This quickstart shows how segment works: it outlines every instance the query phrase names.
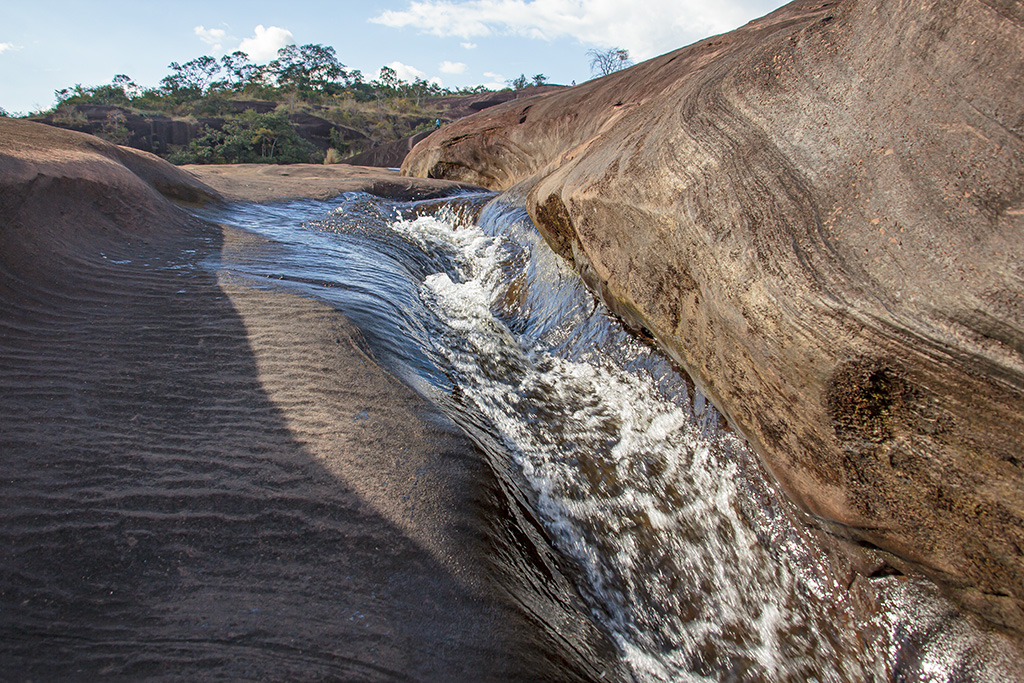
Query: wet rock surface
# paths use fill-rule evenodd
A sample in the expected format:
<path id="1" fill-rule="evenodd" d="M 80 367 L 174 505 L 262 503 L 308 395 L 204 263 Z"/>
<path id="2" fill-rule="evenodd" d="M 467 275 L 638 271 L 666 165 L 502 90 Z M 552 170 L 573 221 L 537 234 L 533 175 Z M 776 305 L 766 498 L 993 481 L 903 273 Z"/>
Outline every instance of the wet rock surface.
<path id="1" fill-rule="evenodd" d="M 415 148 L 402 166 L 405 174 L 464 181 L 517 193 L 552 246 L 571 262 L 620 315 L 656 337 L 749 440 L 791 498 L 828 530 L 859 545 L 880 548 L 895 569 L 927 574 L 966 608 L 1020 634 L 1024 629 L 1024 356 L 1024 140 L 1024 19 L 1017 4 L 970 0 L 925 4 L 888 0 L 797 2 L 746 26 L 574 88 L 499 105 L 448 126 Z"/>
<path id="2" fill-rule="evenodd" d="M 580 598 L 557 568 L 560 561 L 522 518 L 474 444 L 454 425 L 377 363 L 356 326 L 330 306 L 232 273 L 231 267 L 268 249 L 268 240 L 199 220 L 166 199 L 217 200 L 219 193 L 190 174 L 144 152 L 116 147 L 95 138 L 34 123 L 0 119 L 0 387 L 0 536 L 0 669 L 7 680 L 409 680 L 580 681 L 623 678 L 609 637 L 588 619 Z M 274 178 L 238 191 L 269 200 Z M 394 177 L 395 192 L 423 184 Z M 283 195 L 295 188 L 280 176 Z"/>

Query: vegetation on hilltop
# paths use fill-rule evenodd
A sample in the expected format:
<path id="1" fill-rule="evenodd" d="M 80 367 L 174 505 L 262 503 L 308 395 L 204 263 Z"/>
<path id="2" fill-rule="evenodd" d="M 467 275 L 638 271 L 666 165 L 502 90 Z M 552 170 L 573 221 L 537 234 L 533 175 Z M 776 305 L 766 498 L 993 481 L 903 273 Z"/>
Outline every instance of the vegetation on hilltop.
<path id="1" fill-rule="evenodd" d="M 453 91 L 419 78 L 406 83 L 389 67 L 382 68 L 378 79 L 367 81 L 360 71 L 347 69 L 337 58 L 334 47 L 313 44 L 285 46 L 266 66 L 253 63 L 245 52 L 237 51 L 218 59 L 205 55 L 182 64 L 171 62 L 168 73 L 155 88 L 142 88 L 127 75 L 117 74 L 109 84 L 87 87 L 80 84 L 56 91 L 57 106 L 39 116 L 56 125 L 85 129 L 88 105 L 114 107 L 103 121 L 88 130 L 117 144 L 126 144 L 131 136 L 126 114 L 178 118 L 195 130 L 187 142 L 153 150 L 178 163 L 231 163 L 248 162 L 287 163 L 323 160 L 326 152 L 301 137 L 294 122 L 299 114 L 310 114 L 331 126 L 328 159 L 339 159 L 385 141 L 398 139 L 434 126 L 442 114 L 436 98 L 489 92 L 483 86 Z M 533 80 L 543 84 L 543 74 Z"/>

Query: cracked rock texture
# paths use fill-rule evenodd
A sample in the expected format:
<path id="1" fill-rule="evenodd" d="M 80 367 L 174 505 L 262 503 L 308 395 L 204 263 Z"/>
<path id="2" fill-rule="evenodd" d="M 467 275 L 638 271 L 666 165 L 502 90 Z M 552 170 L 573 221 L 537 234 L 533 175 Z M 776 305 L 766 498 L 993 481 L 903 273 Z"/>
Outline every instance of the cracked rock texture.
<path id="1" fill-rule="evenodd" d="M 418 145 L 404 162 L 403 173 L 464 181 L 519 193 L 546 239 L 621 316 L 652 334 L 682 365 L 751 443 L 791 498 L 839 537 L 884 550 L 894 567 L 926 573 L 965 607 L 1020 634 L 1024 629 L 1024 80 L 1024 4 L 1010 0 L 851 0 L 840 2 L 796 2 L 739 29 L 573 88 L 507 103 L 448 125 Z"/>

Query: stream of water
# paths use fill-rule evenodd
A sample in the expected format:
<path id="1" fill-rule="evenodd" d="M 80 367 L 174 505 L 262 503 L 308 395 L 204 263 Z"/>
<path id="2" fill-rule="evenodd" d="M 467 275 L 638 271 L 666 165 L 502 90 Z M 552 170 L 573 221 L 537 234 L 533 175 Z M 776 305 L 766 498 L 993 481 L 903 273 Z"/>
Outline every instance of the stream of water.
<path id="1" fill-rule="evenodd" d="M 875 595 L 879 610 L 856 609 L 857 595 L 839 580 L 823 553 L 747 448 L 683 374 L 646 341 L 625 329 L 546 246 L 522 209 L 484 192 L 441 201 L 401 203 L 353 193 L 329 202 L 300 201 L 271 205 L 238 204 L 206 211 L 203 217 L 262 235 L 271 243 L 259 256 L 230 266 L 245 275 L 325 301 L 352 319 L 382 363 L 458 423 L 483 450 L 495 473 L 529 501 L 555 547 L 576 569 L 572 578 L 596 621 L 614 640 L 631 676 L 638 681 L 734 681 L 1003 680 L 1011 653 L 954 611 L 926 582 L 895 576 L 876 577 L 859 588 Z"/>

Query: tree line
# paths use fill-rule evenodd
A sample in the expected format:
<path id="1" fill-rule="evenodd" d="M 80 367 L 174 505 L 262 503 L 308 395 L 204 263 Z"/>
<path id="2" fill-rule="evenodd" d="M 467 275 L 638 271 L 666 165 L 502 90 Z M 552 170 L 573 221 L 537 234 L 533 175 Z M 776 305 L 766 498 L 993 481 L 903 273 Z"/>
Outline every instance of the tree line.
<path id="1" fill-rule="evenodd" d="M 389 97 L 405 97 L 420 103 L 424 98 L 484 92 L 484 86 L 453 91 L 421 78 L 409 82 L 401 80 L 393 69 L 383 66 L 378 79 L 367 81 L 359 70 L 351 70 L 339 61 L 333 47 L 317 44 L 285 46 L 279 50 L 275 59 L 264 65 L 254 63 L 245 52 L 237 51 L 217 59 L 206 54 L 184 63 L 172 62 L 168 67 L 170 71 L 155 88 L 143 88 L 125 74 L 116 75 L 109 84 L 87 87 L 80 84 L 55 91 L 58 107 L 65 104 L 103 104 L 167 110 L 202 99 L 243 95 L 255 98 L 277 100 L 289 95 L 314 102 L 330 97 L 350 96 L 357 101 L 371 101 Z"/>
<path id="2" fill-rule="evenodd" d="M 275 59 L 264 65 L 254 63 L 244 51 L 236 51 L 218 58 L 204 55 L 183 63 L 173 62 L 168 65 L 170 71 L 155 88 L 143 88 L 125 74 L 115 75 L 110 84 L 88 87 L 79 84 L 55 91 L 57 105 L 90 103 L 165 109 L 217 95 L 245 95 L 256 98 L 275 99 L 292 94 L 307 100 L 317 100 L 332 96 L 351 96 L 357 101 L 370 101 L 390 97 L 412 98 L 418 105 L 427 97 L 479 93 L 488 90 L 483 86 L 451 90 L 421 78 L 409 82 L 401 80 L 393 68 L 382 66 L 378 79 L 367 81 L 359 70 L 349 69 L 339 61 L 333 47 L 320 44 L 293 45 L 280 48 Z M 604 50 L 588 50 L 591 72 L 599 77 L 632 65 L 628 50 L 614 47 Z M 536 74 L 530 79 L 523 74 L 505 83 L 516 90 L 545 84 L 549 79 L 543 74 Z"/>
<path id="3" fill-rule="evenodd" d="M 299 136 L 289 117 L 296 111 L 316 107 L 318 116 L 362 133 L 366 141 L 375 143 L 406 136 L 438 121 L 435 105 L 423 102 L 428 98 L 486 92 L 484 85 L 452 91 L 420 78 L 404 82 L 393 68 L 383 66 L 376 79 L 367 81 L 363 74 L 340 62 L 333 47 L 317 44 L 284 46 L 268 64 L 255 64 L 244 51 L 236 51 L 218 58 L 204 55 L 183 63 L 173 62 L 168 65 L 169 73 L 153 88 L 143 88 L 125 74 L 117 74 L 109 84 L 87 87 L 78 84 L 55 92 L 57 101 L 52 118 L 58 125 L 83 126 L 87 118 L 75 105 L 105 105 L 120 108 L 110 112 L 101 128 L 89 131 L 118 144 L 128 144 L 132 136 L 123 109 L 213 118 L 190 142 L 164 151 L 167 158 L 176 163 L 226 163 L 249 162 L 290 163 L 323 160 L 324 153 Z M 598 76 L 629 66 L 628 52 L 617 47 L 604 51 L 590 50 L 591 69 Z M 364 144 L 341 136 L 336 128 L 331 135 L 328 160 L 361 151 Z M 528 78 L 522 74 L 505 82 L 514 91 L 547 83 L 544 73 Z M 275 110 L 258 112 L 246 106 L 238 107 L 238 100 L 262 100 L 276 103 Z"/>

